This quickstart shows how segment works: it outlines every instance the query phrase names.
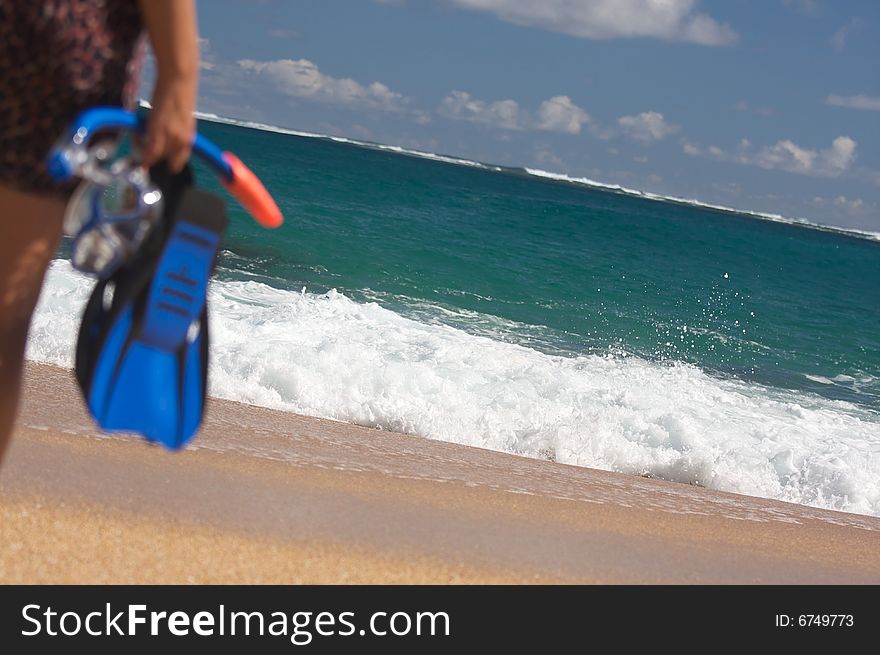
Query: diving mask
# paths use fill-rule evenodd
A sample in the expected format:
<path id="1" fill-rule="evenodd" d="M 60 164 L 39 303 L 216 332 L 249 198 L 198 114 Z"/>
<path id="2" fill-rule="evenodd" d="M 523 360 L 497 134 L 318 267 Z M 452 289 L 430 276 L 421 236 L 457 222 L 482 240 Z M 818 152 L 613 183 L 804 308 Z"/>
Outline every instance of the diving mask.
<path id="1" fill-rule="evenodd" d="M 162 194 L 150 180 L 148 172 L 131 157 L 114 160 L 115 144 L 108 141 L 100 141 L 88 147 L 72 145 L 80 152 L 70 153 L 69 161 L 75 162 L 74 174 L 82 180 L 68 202 L 63 223 L 64 233 L 74 239 L 71 248 L 71 262 L 76 270 L 105 279 L 114 273 L 139 249 L 149 233 L 161 219 L 163 203 Z"/>

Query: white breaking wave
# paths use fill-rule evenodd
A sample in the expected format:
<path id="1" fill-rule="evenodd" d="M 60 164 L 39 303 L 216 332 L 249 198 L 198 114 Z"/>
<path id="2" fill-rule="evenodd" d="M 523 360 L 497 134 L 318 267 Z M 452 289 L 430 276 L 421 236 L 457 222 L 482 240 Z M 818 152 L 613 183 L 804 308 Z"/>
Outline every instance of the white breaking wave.
<path id="1" fill-rule="evenodd" d="M 481 162 L 459 158 L 428 152 L 403 148 L 399 146 L 394 146 L 354 140 L 343 137 L 330 136 L 329 139 L 336 142 L 349 144 L 367 148 L 389 152 L 457 165 L 496 171 L 499 172 L 503 170 L 501 167 L 485 164 Z"/>
<path id="2" fill-rule="evenodd" d="M 246 121 L 222 117 L 211 113 L 195 112 L 195 116 L 199 119 L 265 131 L 302 137 L 320 139 L 404 155 L 417 157 L 446 163 L 490 170 L 497 172 L 503 170 L 502 168 L 467 159 L 448 156 L 434 153 L 365 141 L 324 134 L 300 131 L 251 121 Z M 145 107 L 148 103 L 142 103 Z"/>
<path id="3" fill-rule="evenodd" d="M 581 466 L 644 475 L 818 507 L 880 516 L 880 416 L 847 403 L 730 380 L 715 379 L 694 366 L 657 364 L 636 357 L 554 356 L 442 325 L 418 323 L 371 303 L 357 303 L 334 291 L 321 295 L 280 290 L 255 282 L 213 282 L 210 293 L 212 336 L 210 394 L 216 397 Z M 28 344 L 28 358 L 70 367 L 72 362 L 73 336 L 91 283 L 59 259 L 50 269 Z"/>
<path id="4" fill-rule="evenodd" d="M 196 118 L 203 120 L 259 130 L 302 137 L 328 139 L 329 135 L 308 132 L 290 129 L 257 122 L 240 120 L 222 117 L 211 113 L 195 112 Z"/>
<path id="5" fill-rule="evenodd" d="M 539 169 L 525 168 L 524 170 L 530 175 L 537 177 L 597 188 L 656 201 L 681 204 L 728 213 L 747 216 L 753 218 L 792 225 L 877 241 L 880 241 L 880 232 L 876 232 L 856 229 L 825 225 L 809 221 L 805 219 L 788 217 L 778 214 L 745 210 L 681 197 L 665 195 L 634 189 L 615 184 L 604 183 L 585 177 L 574 177 L 563 174 L 550 172 Z"/>

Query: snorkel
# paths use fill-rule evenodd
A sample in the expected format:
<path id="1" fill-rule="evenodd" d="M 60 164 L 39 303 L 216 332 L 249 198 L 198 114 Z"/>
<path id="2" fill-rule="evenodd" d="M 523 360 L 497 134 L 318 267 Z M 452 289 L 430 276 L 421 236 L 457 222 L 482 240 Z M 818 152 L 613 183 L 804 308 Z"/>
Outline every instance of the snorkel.
<path id="1" fill-rule="evenodd" d="M 61 182 L 66 181 L 77 175 L 89 158 L 88 151 L 89 142 L 96 133 L 113 130 L 126 130 L 143 134 L 146 127 L 147 117 L 119 108 L 113 107 L 96 107 L 80 113 L 66 134 L 50 151 L 47 162 L 48 171 L 55 180 Z M 257 223 L 267 228 L 278 228 L 283 222 L 283 217 L 276 203 L 255 174 L 232 153 L 223 151 L 206 137 L 196 133 L 191 149 L 211 168 L 217 173 L 224 187 L 250 214 Z"/>

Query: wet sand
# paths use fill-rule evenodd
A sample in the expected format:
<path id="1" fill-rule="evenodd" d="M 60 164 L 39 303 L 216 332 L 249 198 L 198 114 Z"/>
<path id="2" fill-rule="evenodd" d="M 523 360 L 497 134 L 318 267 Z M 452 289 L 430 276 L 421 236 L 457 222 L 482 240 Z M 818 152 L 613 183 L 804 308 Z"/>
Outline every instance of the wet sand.
<path id="1" fill-rule="evenodd" d="M 100 437 L 84 410 L 70 371 L 43 365 L 28 366 L 24 404 L 11 450 L 0 474 L 0 583 L 880 583 L 880 519 L 815 509 L 627 475 L 590 470 L 212 399 L 203 431 L 187 451 L 172 454 L 134 437 Z"/>

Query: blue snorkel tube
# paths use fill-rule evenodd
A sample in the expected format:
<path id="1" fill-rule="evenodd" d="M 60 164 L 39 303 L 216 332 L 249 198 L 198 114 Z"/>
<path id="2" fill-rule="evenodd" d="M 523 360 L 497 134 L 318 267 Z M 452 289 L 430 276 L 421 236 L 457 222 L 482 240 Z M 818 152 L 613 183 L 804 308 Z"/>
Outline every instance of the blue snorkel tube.
<path id="1" fill-rule="evenodd" d="M 147 118 L 118 107 L 97 107 L 83 112 L 76 118 L 68 132 L 50 151 L 47 161 L 48 172 L 56 181 L 63 182 L 69 180 L 76 175 L 88 157 L 87 151 L 88 143 L 95 134 L 103 131 L 124 130 L 144 134 Z M 232 153 L 223 151 L 206 137 L 196 133 L 191 149 L 206 162 L 218 175 L 225 188 L 245 207 L 258 223 L 269 229 L 282 225 L 283 218 L 279 209 L 271 196 L 256 176 Z"/>

